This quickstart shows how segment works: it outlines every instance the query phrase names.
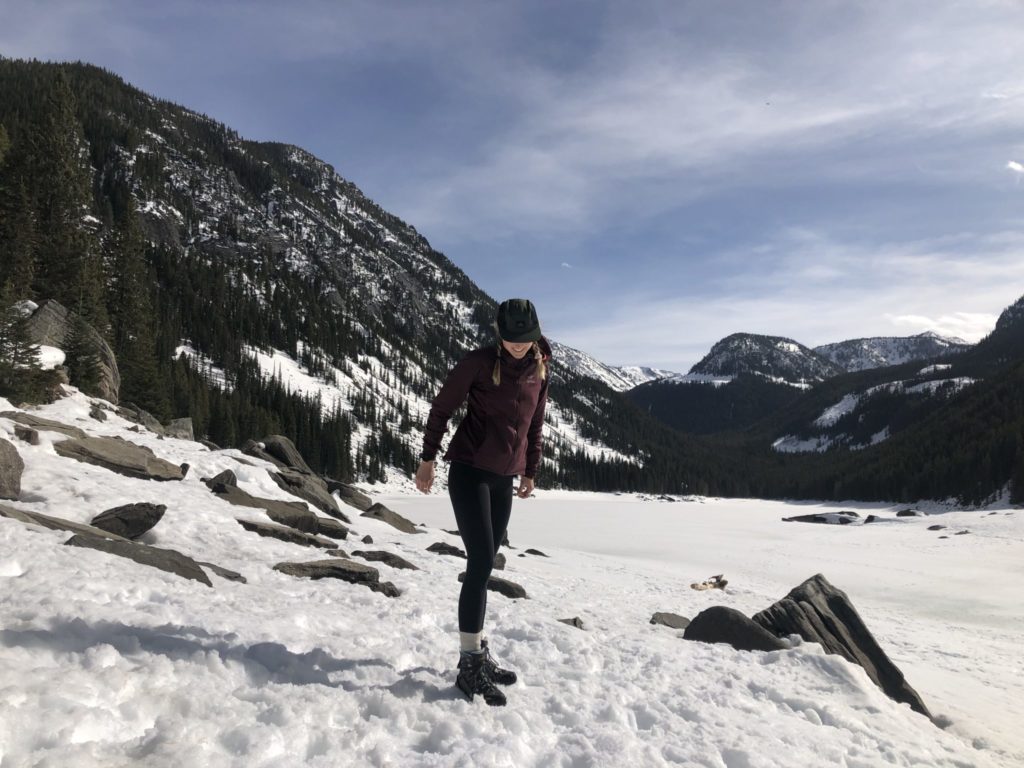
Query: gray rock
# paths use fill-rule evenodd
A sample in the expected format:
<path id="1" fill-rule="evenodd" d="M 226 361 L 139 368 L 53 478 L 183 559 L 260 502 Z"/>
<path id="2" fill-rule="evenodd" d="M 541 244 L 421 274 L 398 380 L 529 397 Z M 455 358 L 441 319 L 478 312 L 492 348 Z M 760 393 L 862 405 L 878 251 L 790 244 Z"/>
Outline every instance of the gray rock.
<path id="1" fill-rule="evenodd" d="M 685 629 L 690 623 L 690 619 L 671 612 L 655 612 L 650 620 L 650 624 L 667 626 L 674 629 Z"/>
<path id="2" fill-rule="evenodd" d="M 133 403 L 129 403 L 118 407 L 117 413 L 124 418 L 142 425 L 151 431 L 158 435 L 165 435 L 165 430 L 162 424 L 151 414 Z"/>
<path id="3" fill-rule="evenodd" d="M 931 716 L 919 695 L 906 681 L 902 673 L 879 646 L 845 593 L 831 585 L 822 574 L 817 574 L 795 588 L 785 597 L 752 618 L 756 623 L 779 636 L 798 634 L 806 641 L 819 643 L 827 652 L 837 654 L 863 667 L 869 676 L 890 698 L 910 705 L 912 709 L 931 718 Z"/>
<path id="4" fill-rule="evenodd" d="M 326 549 L 333 549 L 337 547 L 332 540 L 305 533 L 289 527 L 272 523 L 265 523 L 236 517 L 237 522 L 247 530 L 257 533 L 262 536 L 276 538 L 280 540 L 305 546 L 314 546 Z"/>
<path id="5" fill-rule="evenodd" d="M 820 514 L 808 514 L 782 518 L 783 521 L 790 522 L 803 522 L 825 524 L 833 524 L 848 525 L 860 517 L 854 512 L 845 512 L 835 513 L 835 517 L 831 519 L 828 516 Z"/>
<path id="6" fill-rule="evenodd" d="M 68 335 L 74 321 L 75 313 L 70 312 L 57 301 L 51 299 L 43 302 L 27 321 L 27 330 L 30 341 L 35 344 L 43 344 L 65 349 Z M 100 375 L 96 393 L 105 400 L 116 404 L 119 398 L 120 376 L 115 355 L 109 345 L 95 329 L 87 324 L 88 333 L 98 351 Z"/>
<path id="7" fill-rule="evenodd" d="M 309 502 L 319 510 L 350 524 L 351 520 L 341 511 L 335 499 L 327 490 L 325 482 L 317 476 L 286 468 L 276 472 L 270 471 L 271 476 L 283 490 Z"/>
<path id="8" fill-rule="evenodd" d="M 165 504 L 135 503 L 120 506 L 106 510 L 92 519 L 91 524 L 96 527 L 123 537 L 134 540 L 155 526 L 161 520 L 167 508 Z"/>
<path id="9" fill-rule="evenodd" d="M 206 439 L 201 438 L 197 441 L 212 451 L 218 451 L 222 449 L 216 444 Z"/>
<path id="10" fill-rule="evenodd" d="M 511 581 L 489 575 L 486 587 L 489 590 L 498 592 L 510 598 L 529 598 L 524 588 L 520 585 Z M 463 582 L 465 578 L 465 572 L 461 572 L 458 578 L 459 582 Z"/>
<path id="11" fill-rule="evenodd" d="M 352 556 L 360 557 L 367 560 L 372 561 L 382 562 L 394 568 L 403 569 L 419 570 L 419 568 L 395 553 L 379 550 L 369 551 L 357 550 L 352 552 Z"/>
<path id="12" fill-rule="evenodd" d="M 40 442 L 40 437 L 38 431 L 34 429 L 21 424 L 15 424 L 14 429 L 15 435 L 18 439 L 33 445 L 39 446 Z"/>
<path id="13" fill-rule="evenodd" d="M 958 531 L 953 535 L 965 535 L 970 534 L 970 530 L 960 530 L 962 531 Z"/>
<path id="14" fill-rule="evenodd" d="M 213 489 L 218 485 L 222 485 L 232 487 L 237 487 L 237 477 L 231 469 L 226 469 L 221 472 L 212 478 L 204 479 L 203 482 Z"/>
<path id="15" fill-rule="evenodd" d="M 184 477 L 180 467 L 157 457 L 149 448 L 137 445 L 118 437 L 85 437 L 78 439 L 67 439 L 54 444 L 55 451 L 61 456 L 96 465 L 130 477 L 163 481 L 180 480 Z"/>
<path id="16" fill-rule="evenodd" d="M 435 542 L 427 547 L 426 550 L 440 554 L 454 556 L 467 559 L 467 555 L 462 549 L 444 542 Z"/>
<path id="17" fill-rule="evenodd" d="M 333 494 L 337 494 L 341 501 L 348 505 L 356 508 L 362 511 L 368 510 L 373 504 L 372 500 L 369 496 L 353 486 L 335 480 L 325 479 L 326 484 L 329 492 Z"/>
<path id="18" fill-rule="evenodd" d="M 367 511 L 363 512 L 361 516 L 380 520 L 391 525 L 404 533 L 426 533 L 417 528 L 413 523 L 399 514 L 379 503 L 374 503 Z"/>
<path id="19" fill-rule="evenodd" d="M 370 544 L 374 543 L 371 535 L 365 535 L 361 540 L 362 543 Z"/>
<path id="20" fill-rule="evenodd" d="M 138 563 L 163 570 L 190 579 L 195 580 L 212 587 L 211 581 L 195 560 L 175 550 L 154 547 L 134 542 L 112 540 L 88 535 L 76 534 L 64 544 L 94 549 L 130 559 Z"/>
<path id="21" fill-rule="evenodd" d="M 218 482 L 218 478 L 234 481 L 234 475 L 228 469 L 215 478 L 206 482 L 213 492 L 220 498 L 234 505 L 264 510 L 274 522 L 308 533 L 318 533 L 320 529 L 319 518 L 304 502 L 284 501 L 253 496 L 234 485 L 223 482 Z M 230 473 L 230 477 L 224 476 Z"/>
<path id="22" fill-rule="evenodd" d="M 494 559 L 493 564 L 493 568 L 497 570 L 504 570 L 506 565 L 506 559 L 504 554 L 500 553 L 496 553 Z"/>
<path id="23" fill-rule="evenodd" d="M 93 403 L 90 408 L 89 415 L 93 419 L 104 423 L 107 419 L 107 415 L 105 410 L 97 404 Z"/>
<path id="24" fill-rule="evenodd" d="M 84 438 L 88 436 L 82 429 L 53 420 L 44 418 L 20 411 L 0 411 L 0 416 L 41 431 L 54 431 L 75 438 Z"/>
<path id="25" fill-rule="evenodd" d="M 584 626 L 582 620 L 578 617 L 574 617 L 570 618 L 566 618 L 558 619 L 557 621 L 564 623 L 582 630 L 584 630 Z"/>
<path id="26" fill-rule="evenodd" d="M 527 548 L 524 552 L 528 554 L 537 555 L 537 556 L 550 557 L 538 549 L 531 548 Z"/>
<path id="27" fill-rule="evenodd" d="M 285 467 L 293 469 L 303 473 L 312 475 L 314 473 L 290 439 L 281 435 L 272 435 L 262 439 L 263 449 L 263 457 L 267 457 Z"/>
<path id="28" fill-rule="evenodd" d="M 389 597 L 396 597 L 401 594 L 392 582 L 379 582 L 379 571 L 371 566 L 344 558 L 332 558 L 323 560 L 307 562 L 285 562 L 276 564 L 273 569 L 289 575 L 314 579 L 327 578 L 337 578 L 350 583 L 363 585 Z"/>
<path id="29" fill-rule="evenodd" d="M 902 509 L 904 510 L 899 510 L 896 514 L 897 517 L 916 517 L 925 516 L 925 513 L 919 510 L 911 509 Z"/>
<path id="30" fill-rule="evenodd" d="M 350 530 L 341 523 L 341 522 L 333 518 L 317 517 L 317 528 L 316 533 L 336 539 L 346 540 Z"/>
<path id="31" fill-rule="evenodd" d="M 939 524 L 934 524 L 929 526 L 928 526 L 927 530 L 931 531 L 935 531 L 942 530 L 946 528 L 946 526 Z"/>
<path id="32" fill-rule="evenodd" d="M 61 530 L 120 541 L 130 541 L 125 538 L 93 526 L 51 516 L 36 512 L 31 512 L 0 504 L 0 516 L 11 518 L 27 524 L 36 525 L 53 530 Z"/>
<path id="33" fill-rule="evenodd" d="M 21 492 L 21 479 L 24 469 L 24 462 L 14 445 L 5 439 L 0 438 L 0 499 L 8 499 L 17 500 Z"/>
<path id="34" fill-rule="evenodd" d="M 456 536 L 461 538 L 461 534 L 457 529 L 453 530 L 449 529 L 442 529 L 444 532 L 454 536 Z"/>
<path id="35" fill-rule="evenodd" d="M 164 433 L 169 437 L 190 440 L 194 440 L 194 434 L 193 423 L 191 417 L 184 417 L 171 420 L 164 428 Z"/>
<path id="36" fill-rule="evenodd" d="M 712 606 L 697 614 L 686 627 L 683 635 L 684 639 L 710 643 L 725 643 L 738 650 L 751 651 L 770 651 L 784 649 L 787 645 L 770 631 L 735 609 L 725 606 Z"/>
<path id="37" fill-rule="evenodd" d="M 228 580 L 243 583 L 247 583 L 246 578 L 241 574 L 205 561 L 196 561 L 199 565 L 209 569 L 217 575 Z"/>

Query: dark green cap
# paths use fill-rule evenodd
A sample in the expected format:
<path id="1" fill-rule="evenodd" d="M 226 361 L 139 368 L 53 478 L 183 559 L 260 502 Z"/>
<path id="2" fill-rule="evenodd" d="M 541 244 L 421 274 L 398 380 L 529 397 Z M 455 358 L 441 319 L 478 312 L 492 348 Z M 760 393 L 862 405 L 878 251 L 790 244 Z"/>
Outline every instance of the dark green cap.
<path id="1" fill-rule="evenodd" d="M 497 321 L 499 335 L 503 340 L 515 343 L 535 341 L 539 340 L 541 335 L 540 325 L 534 305 L 528 299 L 514 298 L 503 302 L 498 306 Z"/>

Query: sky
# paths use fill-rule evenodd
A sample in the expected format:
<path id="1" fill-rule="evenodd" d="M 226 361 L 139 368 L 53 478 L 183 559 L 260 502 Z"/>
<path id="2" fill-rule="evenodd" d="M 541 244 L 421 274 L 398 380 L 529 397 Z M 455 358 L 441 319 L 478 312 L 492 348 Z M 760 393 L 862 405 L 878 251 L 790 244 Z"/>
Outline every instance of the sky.
<path id="1" fill-rule="evenodd" d="M 905 336 L 929 330 L 975 342 L 991 330 L 1000 311 L 1024 294 L 1024 50 L 1024 4 L 1015 0 L 810 2 L 643 0 L 628 2 L 353 1 L 157 2 L 113 0 L 0 1 L 0 56 L 85 61 L 108 68 L 147 92 L 207 114 L 252 139 L 294 143 L 321 157 L 383 207 L 409 222 L 494 298 L 531 297 L 548 335 L 615 365 L 648 365 L 685 372 L 718 340 L 735 331 L 787 336 L 809 346 L 873 335 Z"/>

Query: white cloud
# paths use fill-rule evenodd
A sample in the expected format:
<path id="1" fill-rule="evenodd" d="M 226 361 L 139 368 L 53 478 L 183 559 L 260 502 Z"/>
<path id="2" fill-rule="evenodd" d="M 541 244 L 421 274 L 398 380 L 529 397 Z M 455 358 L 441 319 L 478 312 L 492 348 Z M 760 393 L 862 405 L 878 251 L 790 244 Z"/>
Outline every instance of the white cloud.
<path id="1" fill-rule="evenodd" d="M 1024 173 L 1024 164 L 1012 160 L 1007 162 L 1006 168 L 1012 171 L 1019 173 Z"/>

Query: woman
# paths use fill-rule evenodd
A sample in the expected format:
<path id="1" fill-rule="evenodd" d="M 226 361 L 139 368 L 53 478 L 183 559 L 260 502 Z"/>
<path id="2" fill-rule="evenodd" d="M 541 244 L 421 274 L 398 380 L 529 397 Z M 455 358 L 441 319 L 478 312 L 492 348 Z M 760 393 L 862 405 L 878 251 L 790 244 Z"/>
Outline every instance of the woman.
<path id="1" fill-rule="evenodd" d="M 494 684 L 514 684 L 516 673 L 497 666 L 482 635 L 487 593 L 486 586 L 510 516 L 515 475 L 521 477 L 515 494 L 524 499 L 533 491 L 541 456 L 543 422 L 549 381 L 547 366 L 552 351 L 541 330 L 534 305 L 527 299 L 510 299 L 499 304 L 495 326 L 499 337 L 497 345 L 473 350 L 454 366 L 433 402 L 425 429 L 423 450 L 415 481 L 418 489 L 427 494 L 433 484 L 435 459 L 452 413 L 468 398 L 467 412 L 455 432 L 444 458 L 449 461 L 448 488 L 459 531 L 467 551 L 468 563 L 459 599 L 460 659 L 456 684 L 471 699 L 479 692 L 490 705 L 505 705 L 505 696 Z"/>

